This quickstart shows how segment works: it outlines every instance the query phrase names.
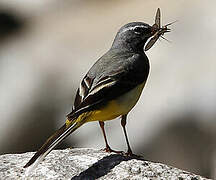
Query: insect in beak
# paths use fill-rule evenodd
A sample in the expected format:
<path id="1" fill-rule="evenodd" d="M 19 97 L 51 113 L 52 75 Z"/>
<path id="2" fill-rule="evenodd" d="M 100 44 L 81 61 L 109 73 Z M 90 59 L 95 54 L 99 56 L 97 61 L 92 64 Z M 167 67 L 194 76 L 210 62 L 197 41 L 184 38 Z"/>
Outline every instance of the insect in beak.
<path id="1" fill-rule="evenodd" d="M 146 51 L 150 49 L 160 37 L 168 41 L 167 39 L 163 37 L 164 34 L 171 31 L 172 30 L 167 27 L 174 23 L 178 21 L 175 21 L 171 23 L 169 23 L 161 27 L 161 17 L 160 8 L 158 8 L 156 14 L 155 20 L 155 24 L 152 27 L 152 34 L 153 34 L 151 38 L 146 45 L 144 50 Z"/>

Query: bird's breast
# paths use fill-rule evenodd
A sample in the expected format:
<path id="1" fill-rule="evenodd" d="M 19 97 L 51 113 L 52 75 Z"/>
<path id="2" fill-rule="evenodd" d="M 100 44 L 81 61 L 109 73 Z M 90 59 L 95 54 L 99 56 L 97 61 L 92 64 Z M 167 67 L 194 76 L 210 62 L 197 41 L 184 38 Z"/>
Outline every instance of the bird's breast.
<path id="1" fill-rule="evenodd" d="M 126 93 L 113 100 L 110 101 L 104 106 L 100 109 L 95 110 L 88 113 L 88 116 L 87 121 L 105 121 L 114 119 L 122 115 L 124 115 L 126 114 L 134 107 L 138 100 L 140 96 L 142 91 L 145 84 L 145 82 L 144 82 L 133 89 Z"/>
<path id="2" fill-rule="evenodd" d="M 121 108 L 122 114 L 126 114 L 134 107 L 138 100 L 141 94 L 145 84 L 145 82 L 143 82 L 143 83 L 134 88 L 128 92 L 117 98 L 116 102 L 119 106 L 120 110 Z"/>

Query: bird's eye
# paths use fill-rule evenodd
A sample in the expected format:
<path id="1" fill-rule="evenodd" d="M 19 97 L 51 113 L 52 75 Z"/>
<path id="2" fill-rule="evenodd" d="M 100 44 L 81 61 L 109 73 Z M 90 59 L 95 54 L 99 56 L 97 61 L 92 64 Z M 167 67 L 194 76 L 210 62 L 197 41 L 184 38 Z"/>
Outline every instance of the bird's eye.
<path id="1" fill-rule="evenodd" d="M 136 34 L 141 34 L 143 31 L 144 30 L 140 27 L 136 27 L 135 26 L 134 31 Z"/>

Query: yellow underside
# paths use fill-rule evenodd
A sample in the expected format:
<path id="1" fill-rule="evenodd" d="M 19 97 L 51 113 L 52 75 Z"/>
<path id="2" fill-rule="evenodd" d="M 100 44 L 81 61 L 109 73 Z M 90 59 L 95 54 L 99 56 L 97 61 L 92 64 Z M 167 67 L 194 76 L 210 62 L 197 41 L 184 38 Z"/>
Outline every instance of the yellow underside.
<path id="1" fill-rule="evenodd" d="M 82 114 L 77 118 L 76 122 L 85 121 L 85 122 L 96 121 L 102 121 L 111 120 L 115 118 L 128 113 L 134 106 L 138 100 L 140 96 L 145 83 L 143 83 L 141 84 L 127 93 L 121 96 L 114 100 L 112 100 L 105 106 L 100 109 L 93 111 L 87 112 Z M 65 124 L 70 125 L 70 121 L 68 119 Z"/>

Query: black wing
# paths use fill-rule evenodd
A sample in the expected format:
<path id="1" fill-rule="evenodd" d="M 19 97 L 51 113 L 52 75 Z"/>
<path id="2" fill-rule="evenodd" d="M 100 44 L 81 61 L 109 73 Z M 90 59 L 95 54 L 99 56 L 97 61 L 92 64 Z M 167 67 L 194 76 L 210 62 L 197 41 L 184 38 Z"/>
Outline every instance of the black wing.
<path id="1" fill-rule="evenodd" d="M 73 108 L 71 113 L 67 115 L 68 119 L 73 119 L 78 117 L 82 113 L 96 109 L 100 106 L 106 104 L 109 100 L 114 99 L 119 96 L 127 92 L 135 87 L 139 84 L 146 80 L 149 72 L 149 67 L 148 60 L 146 56 L 142 56 L 138 54 L 129 54 L 127 57 L 126 55 L 120 56 L 115 56 L 111 58 L 110 63 L 113 63 L 111 67 L 109 64 L 110 69 L 102 68 L 102 72 L 97 73 L 93 75 L 90 70 L 81 82 L 78 90 L 76 96 Z M 92 67 L 96 66 L 97 67 L 100 62 L 98 62 Z M 123 62 L 118 58 L 122 58 Z M 100 66 L 104 66 L 104 64 L 100 64 Z M 101 59 L 101 62 L 106 62 Z"/>

